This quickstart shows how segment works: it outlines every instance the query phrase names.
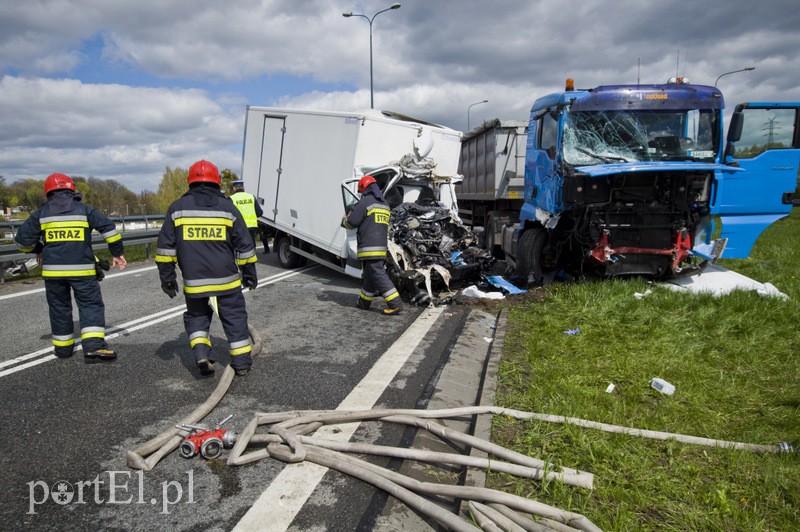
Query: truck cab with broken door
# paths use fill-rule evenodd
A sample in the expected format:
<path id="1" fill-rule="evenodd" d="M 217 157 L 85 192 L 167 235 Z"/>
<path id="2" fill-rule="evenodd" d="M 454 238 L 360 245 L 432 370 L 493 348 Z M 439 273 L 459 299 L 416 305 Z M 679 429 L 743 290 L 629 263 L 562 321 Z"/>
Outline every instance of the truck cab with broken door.
<path id="1" fill-rule="evenodd" d="M 679 79 L 664 85 L 615 85 L 586 90 L 568 89 L 537 100 L 532 107 L 526 148 L 524 194 L 519 226 L 503 233 L 503 248 L 509 251 L 518 273 L 532 282 L 540 281 L 545 270 L 563 267 L 596 271 L 605 275 L 643 275 L 661 279 L 697 269 L 720 254 L 727 239 L 730 257 L 747 256 L 758 233 L 791 210 L 784 195 L 794 191 L 798 162 L 796 120 L 784 124 L 793 131 L 790 142 L 781 153 L 773 153 L 774 143 L 758 156 L 773 161 L 765 164 L 736 158 L 736 135 L 728 137 L 728 157 L 723 160 L 723 96 L 715 87 L 685 84 Z M 796 104 L 777 104 L 770 112 L 792 113 L 796 116 Z M 779 176 L 764 169 L 769 165 L 786 168 Z M 761 168 L 762 175 L 756 175 L 753 168 Z"/>

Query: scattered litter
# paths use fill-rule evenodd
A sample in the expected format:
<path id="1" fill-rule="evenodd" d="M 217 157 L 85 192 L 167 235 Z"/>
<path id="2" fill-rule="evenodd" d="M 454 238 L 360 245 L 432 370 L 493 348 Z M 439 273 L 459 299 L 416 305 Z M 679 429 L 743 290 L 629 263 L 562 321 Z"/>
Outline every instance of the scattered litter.
<path id="1" fill-rule="evenodd" d="M 654 377 L 650 383 L 652 388 L 666 395 L 673 395 L 675 391 L 675 386 L 672 384 L 660 378 Z"/>
<path id="2" fill-rule="evenodd" d="M 495 299 L 499 300 L 501 299 L 505 299 L 505 297 L 502 293 L 498 292 L 484 292 L 478 289 L 474 284 L 463 289 L 461 293 L 465 296 L 471 298 L 476 298 Z"/>
<path id="3" fill-rule="evenodd" d="M 676 278 L 659 284 L 675 291 L 685 291 L 697 293 L 710 293 L 716 296 L 726 295 L 735 290 L 754 291 L 763 296 L 778 297 L 785 300 L 788 296 L 769 283 L 761 283 L 748 277 L 715 264 L 711 264 L 701 273 L 692 276 Z"/>
<path id="4" fill-rule="evenodd" d="M 453 316 L 453 313 L 447 312 L 443 314 L 446 316 L 444 317 L 448 318 Z"/>
<path id="5" fill-rule="evenodd" d="M 580 331 L 580 329 L 576 329 L 569 329 L 564 331 L 563 330 L 564 334 L 571 335 L 577 335 Z"/>
<path id="6" fill-rule="evenodd" d="M 651 289 L 647 289 L 645 292 L 641 293 L 638 292 L 634 293 L 634 297 L 638 299 L 642 299 L 647 296 L 653 293 Z"/>
<path id="7" fill-rule="evenodd" d="M 616 386 L 612 383 L 610 383 L 606 389 L 605 392 L 607 393 L 611 393 L 614 391 L 615 387 Z"/>
<path id="8" fill-rule="evenodd" d="M 489 337 L 484 337 L 484 339 L 487 343 L 491 343 L 493 339 Z"/>
<path id="9" fill-rule="evenodd" d="M 511 283 L 505 279 L 501 276 L 496 275 L 494 276 L 486 276 L 485 278 L 487 282 L 494 286 L 498 288 L 505 293 L 512 295 L 519 294 L 528 292 L 527 290 L 521 289 Z"/>

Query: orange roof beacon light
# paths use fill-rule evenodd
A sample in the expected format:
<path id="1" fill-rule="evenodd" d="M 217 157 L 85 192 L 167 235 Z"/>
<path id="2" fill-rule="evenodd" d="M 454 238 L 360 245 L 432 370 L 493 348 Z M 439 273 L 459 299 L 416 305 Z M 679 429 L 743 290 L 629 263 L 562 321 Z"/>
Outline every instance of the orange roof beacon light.
<path id="1" fill-rule="evenodd" d="M 566 83 L 565 88 L 566 91 L 574 91 L 574 79 L 570 77 L 566 79 Z"/>

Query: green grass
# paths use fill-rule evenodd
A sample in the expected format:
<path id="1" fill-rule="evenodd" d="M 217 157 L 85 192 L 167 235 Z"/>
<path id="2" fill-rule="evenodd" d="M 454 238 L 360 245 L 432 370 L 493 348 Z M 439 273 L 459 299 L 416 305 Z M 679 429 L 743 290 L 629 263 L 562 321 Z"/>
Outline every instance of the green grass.
<path id="1" fill-rule="evenodd" d="M 748 260 L 724 261 L 722 265 L 760 281 L 773 283 L 790 297 L 788 301 L 740 291 L 721 297 L 675 293 L 655 286 L 651 295 L 641 300 L 633 296 L 649 287 L 644 280 L 589 281 L 547 287 L 543 301 L 512 304 L 498 380 L 496 404 L 514 409 L 577 417 L 618 425 L 741 442 L 771 444 L 787 440 L 800 445 L 800 361 L 796 331 L 800 318 L 800 294 L 795 275 L 800 265 L 800 216 L 796 213 L 767 230 Z M 583 514 L 606 530 L 800 530 L 800 454 L 773 455 L 656 441 L 542 422 L 521 422 L 499 417 L 493 421 L 493 440 L 517 450 L 595 474 L 595 490 L 588 491 L 554 482 L 545 484 L 497 474 L 489 476 L 489 485 Z M 674 396 L 663 396 L 648 385 L 658 375 L 677 386 Z M 612 394 L 604 391 L 610 382 L 617 386 Z M 577 335 L 564 334 L 567 329 L 581 329 Z"/>

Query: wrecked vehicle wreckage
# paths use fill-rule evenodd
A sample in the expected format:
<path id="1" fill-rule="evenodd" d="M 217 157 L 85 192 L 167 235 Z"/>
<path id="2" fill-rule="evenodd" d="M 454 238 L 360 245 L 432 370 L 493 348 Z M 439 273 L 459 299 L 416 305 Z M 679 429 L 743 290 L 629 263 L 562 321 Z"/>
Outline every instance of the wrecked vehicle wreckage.
<path id="1" fill-rule="evenodd" d="M 451 289 L 451 282 L 462 284 L 468 282 L 479 282 L 482 276 L 490 273 L 495 260 L 487 251 L 478 247 L 478 237 L 448 209 L 435 204 L 425 205 L 414 203 L 402 203 L 392 209 L 389 232 L 389 274 L 398 289 L 407 295 L 412 303 L 419 305 L 444 304 L 450 302 L 453 296 L 437 297 L 434 293 Z"/>
<path id="2" fill-rule="evenodd" d="M 458 215 L 455 200 L 449 189 L 458 178 L 438 176 L 433 171 L 435 164 L 431 159 L 419 159 L 409 154 L 396 164 L 380 168 L 360 170 L 373 176 L 384 193 L 392 213 L 389 224 L 389 254 L 387 268 L 390 278 L 407 301 L 420 306 L 447 304 L 452 301 L 452 289 L 457 285 L 480 282 L 483 275 L 489 275 L 496 260 L 490 253 L 479 246 L 478 236 L 464 224 Z"/>

